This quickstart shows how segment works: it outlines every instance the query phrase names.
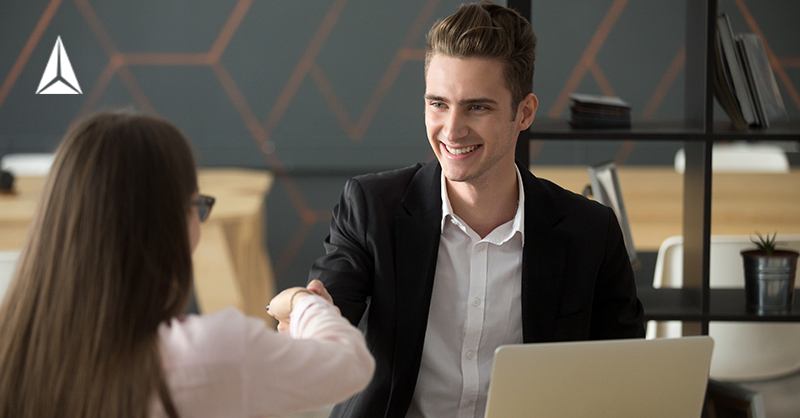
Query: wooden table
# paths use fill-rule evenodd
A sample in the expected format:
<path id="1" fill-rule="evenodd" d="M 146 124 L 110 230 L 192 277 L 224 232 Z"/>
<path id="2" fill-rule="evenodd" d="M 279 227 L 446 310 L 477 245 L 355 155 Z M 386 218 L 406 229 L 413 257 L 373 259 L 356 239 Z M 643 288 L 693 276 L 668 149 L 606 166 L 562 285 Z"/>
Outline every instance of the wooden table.
<path id="1" fill-rule="evenodd" d="M 200 169 L 198 175 L 199 187 L 202 193 L 216 197 L 216 203 L 208 220 L 201 225 L 202 238 L 193 256 L 197 301 L 202 312 L 211 313 L 232 305 L 239 308 L 249 315 L 263 318 L 272 323 L 264 308 L 275 292 L 273 271 L 263 238 L 264 200 L 272 185 L 273 176 L 265 171 L 233 169 Z M 22 248 L 44 184 L 44 177 L 20 177 L 15 180 L 15 195 L 0 195 L 0 250 L 13 250 Z"/>
<path id="2" fill-rule="evenodd" d="M 794 169 L 788 174 L 715 173 L 712 180 L 712 212 L 711 235 L 753 235 L 757 231 L 763 233 L 800 234 L 800 169 Z M 683 190 L 683 175 L 678 173 L 671 167 L 635 166 L 622 166 L 617 168 L 618 176 L 635 248 L 642 252 L 656 252 L 665 238 L 682 234 Z M 590 182 L 587 168 L 582 166 L 531 166 L 532 173 L 538 177 L 548 179 L 579 194 Z"/>

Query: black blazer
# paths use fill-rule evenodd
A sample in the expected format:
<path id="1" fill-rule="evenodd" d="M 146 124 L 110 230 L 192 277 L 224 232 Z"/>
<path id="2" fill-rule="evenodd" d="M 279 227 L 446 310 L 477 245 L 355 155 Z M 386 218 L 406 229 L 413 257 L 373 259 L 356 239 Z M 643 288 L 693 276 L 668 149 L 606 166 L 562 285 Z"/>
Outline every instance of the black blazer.
<path id="1" fill-rule="evenodd" d="M 346 182 L 339 204 L 334 208 L 329 237 L 325 241 L 326 255 L 317 260 L 311 268 L 309 280 L 321 279 L 346 318 L 365 329 L 366 342 L 376 360 L 375 377 L 364 391 L 334 408 L 331 417 L 404 417 L 412 400 L 421 359 L 441 230 L 441 168 L 437 161 L 392 171 L 355 177 Z M 637 298 L 633 274 L 618 223 L 611 209 L 566 190 L 548 181 L 534 177 L 526 167 L 520 166 L 525 194 L 525 226 L 521 291 L 523 338 L 524 343 L 644 337 L 643 307 Z"/>

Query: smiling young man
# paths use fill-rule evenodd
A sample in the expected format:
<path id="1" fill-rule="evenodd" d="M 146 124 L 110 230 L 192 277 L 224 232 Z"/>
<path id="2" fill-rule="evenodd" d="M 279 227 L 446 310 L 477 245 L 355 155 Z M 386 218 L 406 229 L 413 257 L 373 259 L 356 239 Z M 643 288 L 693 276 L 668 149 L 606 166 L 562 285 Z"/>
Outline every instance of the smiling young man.
<path id="1" fill-rule="evenodd" d="M 515 164 L 514 152 L 519 133 L 532 124 L 538 105 L 532 86 L 536 39 L 528 22 L 515 11 L 487 2 L 462 6 L 457 13 L 435 24 L 428 35 L 425 69 L 425 124 L 436 161 L 388 172 L 358 176 L 346 182 L 340 202 L 334 209 L 325 255 L 312 266 L 309 278 L 323 281 L 322 295 L 330 298 L 352 324 L 362 323 L 368 345 L 377 362 L 375 376 L 366 390 L 334 408 L 332 417 L 483 417 L 494 350 L 501 344 L 644 337 L 643 312 L 636 293 L 632 272 L 620 229 L 612 210 L 533 176 L 526 167 Z"/>

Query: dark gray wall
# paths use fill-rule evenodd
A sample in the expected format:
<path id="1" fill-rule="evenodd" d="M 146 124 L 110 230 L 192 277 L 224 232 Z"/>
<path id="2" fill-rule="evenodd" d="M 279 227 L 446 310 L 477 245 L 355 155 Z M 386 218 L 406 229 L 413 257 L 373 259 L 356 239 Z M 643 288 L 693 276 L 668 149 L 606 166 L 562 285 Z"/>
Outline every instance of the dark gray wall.
<path id="1" fill-rule="evenodd" d="M 129 107 L 154 112 L 175 121 L 192 139 L 201 165 L 270 169 L 281 175 L 268 197 L 267 239 L 280 286 L 304 281 L 310 262 L 322 252 L 321 242 L 327 232 L 327 220 L 345 179 L 352 174 L 393 168 L 432 158 L 425 136 L 422 112 L 424 35 L 434 21 L 455 11 L 462 0 L 407 0 L 390 2 L 369 0 L 216 1 L 158 0 L 136 1 L 87 1 L 0 0 L 0 156 L 13 152 L 52 151 L 70 122 L 99 109 Z M 534 89 L 541 102 L 538 117 L 568 117 L 568 109 L 560 99 L 572 91 L 616 94 L 631 103 L 635 119 L 681 119 L 683 112 L 683 74 L 679 56 L 684 40 L 684 7 L 681 1 L 550 0 L 533 2 L 532 20 L 539 43 Z M 719 9 L 730 14 L 735 32 L 761 31 L 783 67 L 779 85 L 791 119 L 799 119 L 800 53 L 800 2 L 792 0 L 724 0 Z M 673 142 L 545 141 L 532 146 L 533 164 L 592 164 L 613 158 L 620 164 L 670 164 L 680 143 Z M 82 89 L 83 95 L 34 95 L 56 39 L 60 34 Z M 302 213 L 317 214 L 314 220 L 300 218 Z M 716 117 L 727 118 L 717 106 Z"/>

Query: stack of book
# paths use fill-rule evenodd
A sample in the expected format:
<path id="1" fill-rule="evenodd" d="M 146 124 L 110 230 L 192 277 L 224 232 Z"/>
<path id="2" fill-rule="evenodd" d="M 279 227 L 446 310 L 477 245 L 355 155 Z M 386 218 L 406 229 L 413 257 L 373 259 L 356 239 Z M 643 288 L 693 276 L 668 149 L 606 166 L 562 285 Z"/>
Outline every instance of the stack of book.
<path id="1" fill-rule="evenodd" d="M 630 108 L 629 104 L 617 97 L 591 95 L 574 93 L 570 95 L 572 101 L 571 110 L 571 118 L 570 123 L 573 127 L 580 128 L 630 128 Z"/>
<path id="2" fill-rule="evenodd" d="M 771 120 L 786 120 L 788 116 L 783 102 L 762 41 L 758 35 L 747 33 L 734 36 L 729 18 L 725 13 L 717 17 L 716 64 L 714 83 L 714 93 L 721 106 L 730 117 L 736 130 L 745 130 L 749 127 L 757 127 L 768 128 Z"/>

